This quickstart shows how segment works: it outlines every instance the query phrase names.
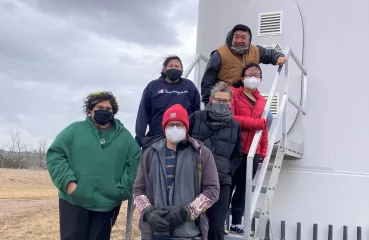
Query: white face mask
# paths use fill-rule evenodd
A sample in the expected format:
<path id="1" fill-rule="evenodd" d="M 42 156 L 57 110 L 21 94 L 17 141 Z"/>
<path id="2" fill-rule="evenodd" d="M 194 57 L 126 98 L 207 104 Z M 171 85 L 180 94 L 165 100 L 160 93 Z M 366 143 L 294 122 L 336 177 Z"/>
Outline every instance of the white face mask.
<path id="1" fill-rule="evenodd" d="M 172 126 L 174 127 L 169 127 L 165 129 L 165 134 L 168 140 L 174 144 L 177 144 L 182 141 L 186 138 L 186 132 L 185 128 L 177 128 L 177 126 Z"/>
<path id="2" fill-rule="evenodd" d="M 245 78 L 244 81 L 244 86 L 248 88 L 253 90 L 257 89 L 261 81 L 259 78 L 253 77 L 249 77 L 251 78 Z"/>

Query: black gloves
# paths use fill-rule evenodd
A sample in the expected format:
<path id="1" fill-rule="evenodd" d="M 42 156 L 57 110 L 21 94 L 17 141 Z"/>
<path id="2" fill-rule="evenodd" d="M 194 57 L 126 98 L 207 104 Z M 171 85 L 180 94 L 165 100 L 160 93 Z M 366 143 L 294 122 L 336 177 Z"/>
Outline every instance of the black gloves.
<path id="1" fill-rule="evenodd" d="M 190 217 L 188 213 L 188 208 L 184 206 L 168 206 L 161 209 L 169 212 L 164 218 L 166 221 L 170 223 L 170 227 L 173 229 L 182 224 L 186 221 L 190 219 Z"/>
<path id="2" fill-rule="evenodd" d="M 143 217 L 143 221 L 148 223 L 153 231 L 158 232 L 165 232 L 169 231 L 170 227 L 170 225 L 168 221 L 162 218 L 167 215 L 168 215 L 169 211 L 164 209 L 163 210 L 159 210 L 154 207 L 151 206 L 144 209 Z"/>
<path id="3" fill-rule="evenodd" d="M 154 232 L 166 232 L 171 231 L 185 222 L 190 220 L 190 216 L 188 207 L 184 206 L 168 206 L 160 209 L 156 209 L 155 207 L 151 206 L 144 209 L 143 216 L 143 221 L 148 223 Z"/>

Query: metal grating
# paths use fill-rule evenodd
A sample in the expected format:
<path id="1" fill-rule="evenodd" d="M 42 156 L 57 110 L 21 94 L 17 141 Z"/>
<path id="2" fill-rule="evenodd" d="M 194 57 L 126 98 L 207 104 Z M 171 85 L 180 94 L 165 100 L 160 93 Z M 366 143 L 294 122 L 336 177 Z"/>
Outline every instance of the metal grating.
<path id="1" fill-rule="evenodd" d="M 323 228 L 324 233 L 327 236 L 322 239 L 326 240 L 341 239 L 346 240 L 350 239 L 355 240 L 360 240 L 364 239 L 363 236 L 363 231 L 361 226 L 335 226 L 335 230 L 333 225 L 322 225 L 314 224 L 312 229 L 308 224 L 307 228 L 313 230 L 312 232 L 313 236 L 313 240 L 317 240 L 319 234 L 318 230 Z M 299 240 L 303 239 L 303 232 L 305 236 L 309 233 L 302 230 L 302 223 L 297 221 L 296 228 L 296 235 L 285 237 L 289 234 L 286 231 L 286 225 L 287 225 L 285 221 L 281 221 L 280 230 L 280 237 L 273 236 L 272 226 L 270 226 L 270 221 L 268 225 L 265 229 L 265 236 L 262 240 L 295 240 L 293 239 Z M 233 240 L 244 239 L 242 235 L 231 233 L 224 236 L 224 240 Z M 250 234 L 250 239 L 261 239 L 259 238 L 254 238 L 253 234 Z M 295 224 L 289 224 L 289 228 L 293 227 L 291 226 Z M 349 239 L 348 236 L 350 233 L 351 237 Z M 334 238 L 332 237 L 337 236 Z M 341 231 L 342 235 L 340 233 Z"/>
<path id="2" fill-rule="evenodd" d="M 281 11 L 279 12 L 259 13 L 259 36 L 279 35 L 282 34 L 282 12 Z"/>
<path id="3" fill-rule="evenodd" d="M 278 110 L 279 106 L 279 94 L 275 94 L 274 96 L 270 107 L 270 111 L 272 112 L 273 116 L 274 119 L 277 115 Z M 267 99 L 268 99 L 268 94 L 260 94 L 263 96 Z"/>

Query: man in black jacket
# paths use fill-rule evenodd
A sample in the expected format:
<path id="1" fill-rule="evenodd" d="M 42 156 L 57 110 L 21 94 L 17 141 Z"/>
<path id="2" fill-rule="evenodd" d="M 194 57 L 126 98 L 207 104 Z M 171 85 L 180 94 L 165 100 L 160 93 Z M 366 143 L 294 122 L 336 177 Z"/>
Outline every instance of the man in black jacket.
<path id="1" fill-rule="evenodd" d="M 230 107 L 232 99 L 232 92 L 225 82 L 220 82 L 215 86 L 211 92 L 210 102 L 206 106 L 205 110 L 197 111 L 190 116 L 190 125 L 189 134 L 194 138 L 202 141 L 205 146 L 210 149 L 214 156 L 215 162 L 217 167 L 220 185 L 220 190 L 219 199 L 211 208 L 207 210 L 207 214 L 209 221 L 209 226 L 208 239 L 215 240 L 219 240 L 224 239 L 224 234 L 223 227 L 226 219 L 228 208 L 230 192 L 230 188 L 232 183 L 232 175 L 239 165 L 242 158 L 241 151 L 241 131 L 240 126 L 236 121 L 232 119 L 232 111 Z"/>

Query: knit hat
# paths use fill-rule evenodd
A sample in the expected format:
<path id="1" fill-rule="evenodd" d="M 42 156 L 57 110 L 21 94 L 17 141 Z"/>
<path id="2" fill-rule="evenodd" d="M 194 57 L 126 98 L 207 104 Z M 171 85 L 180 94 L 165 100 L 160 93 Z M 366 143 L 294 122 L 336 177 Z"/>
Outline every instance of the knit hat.
<path id="1" fill-rule="evenodd" d="M 172 106 L 165 111 L 163 116 L 162 125 L 163 130 L 164 130 L 168 122 L 173 121 L 180 121 L 185 124 L 187 131 L 189 128 L 189 120 L 187 111 L 183 106 L 179 104 L 176 104 Z"/>

